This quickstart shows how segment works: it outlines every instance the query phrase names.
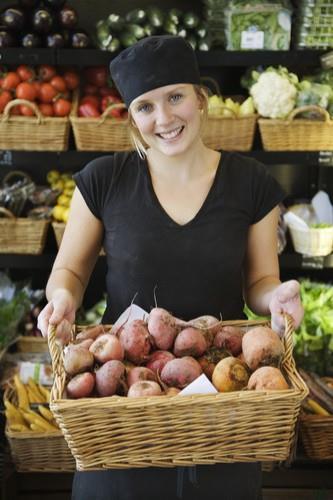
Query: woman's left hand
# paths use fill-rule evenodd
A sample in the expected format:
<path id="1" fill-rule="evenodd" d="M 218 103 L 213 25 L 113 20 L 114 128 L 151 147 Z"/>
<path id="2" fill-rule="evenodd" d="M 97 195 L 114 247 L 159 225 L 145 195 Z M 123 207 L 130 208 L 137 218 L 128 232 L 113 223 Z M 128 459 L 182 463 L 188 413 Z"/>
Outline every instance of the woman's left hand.
<path id="1" fill-rule="evenodd" d="M 294 328 L 297 329 L 303 319 L 304 311 L 301 301 L 300 294 L 300 284 L 295 280 L 289 280 L 279 285 L 274 291 L 270 300 L 269 307 L 271 314 L 271 319 L 272 329 L 282 336 L 284 332 L 284 321 L 283 314 L 288 313 L 293 318 L 294 324 Z"/>

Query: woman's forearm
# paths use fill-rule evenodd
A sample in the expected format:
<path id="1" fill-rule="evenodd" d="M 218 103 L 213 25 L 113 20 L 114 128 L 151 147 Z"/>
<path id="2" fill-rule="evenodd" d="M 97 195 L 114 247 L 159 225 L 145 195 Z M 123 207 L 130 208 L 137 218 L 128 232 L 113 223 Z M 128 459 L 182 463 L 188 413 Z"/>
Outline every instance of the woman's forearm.
<path id="1" fill-rule="evenodd" d="M 251 310 L 255 313 L 259 315 L 267 315 L 270 313 L 269 306 L 274 291 L 282 282 L 276 277 L 272 276 L 268 276 L 252 284 L 245 292 L 245 299 L 246 303 Z"/>
<path id="2" fill-rule="evenodd" d="M 66 290 L 72 297 L 76 306 L 76 309 L 81 305 L 83 298 L 84 293 L 87 285 L 75 272 L 69 269 L 65 268 L 54 268 L 51 274 L 46 287 L 46 296 L 49 301 L 53 299 L 57 291 Z"/>

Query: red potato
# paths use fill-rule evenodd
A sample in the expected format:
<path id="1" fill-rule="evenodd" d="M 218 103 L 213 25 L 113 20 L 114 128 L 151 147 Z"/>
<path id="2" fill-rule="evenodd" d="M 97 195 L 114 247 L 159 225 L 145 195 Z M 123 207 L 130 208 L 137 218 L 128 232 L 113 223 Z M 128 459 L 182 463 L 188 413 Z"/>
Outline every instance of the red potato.
<path id="1" fill-rule="evenodd" d="M 170 352 L 168 351 L 158 350 L 156 351 L 155 351 L 150 355 L 148 360 L 146 364 L 146 367 L 153 371 L 155 373 L 160 373 L 167 362 L 176 357 Z"/>
<path id="2" fill-rule="evenodd" d="M 151 381 L 137 381 L 129 388 L 127 396 L 130 397 L 142 397 L 157 396 L 162 395 L 162 391 L 161 388 L 157 382 Z"/>
<path id="3" fill-rule="evenodd" d="M 185 387 L 197 378 L 202 374 L 202 370 L 200 364 L 193 358 L 189 356 L 187 356 L 180 358 L 176 358 L 170 361 L 166 364 L 162 370 L 161 374 L 161 378 L 162 382 L 169 386 L 176 387 L 180 389 Z"/>
<path id="4" fill-rule="evenodd" d="M 156 381 L 156 376 L 154 372 L 148 368 L 139 366 L 141 367 L 132 367 L 127 374 L 127 383 L 128 387 L 130 387 L 135 383 L 139 381 L 144 381 L 148 380 L 157 382 Z"/>
<path id="5" fill-rule="evenodd" d="M 126 359 L 138 365 L 144 363 L 148 359 L 151 348 L 151 342 L 146 323 L 142 320 L 134 320 L 125 324 L 120 333 L 119 339 L 124 349 Z"/>
<path id="6" fill-rule="evenodd" d="M 174 345 L 173 351 L 175 356 L 179 357 L 188 356 L 199 357 L 203 355 L 207 349 L 207 343 L 203 334 L 198 328 L 189 327 L 182 330 L 177 336 L 175 340 Z"/>
<path id="7" fill-rule="evenodd" d="M 166 310 L 162 308 L 154 307 L 151 311 L 148 318 L 148 330 L 153 338 L 154 342 L 156 348 L 160 350 L 167 350 L 171 349 L 175 338 L 180 328 L 176 324 L 176 319 Z"/>
<path id="8" fill-rule="evenodd" d="M 252 371 L 255 371 L 258 367 L 267 365 L 278 366 L 284 353 L 283 345 L 277 333 L 270 328 L 265 326 L 259 326 L 250 329 L 249 331 L 244 334 L 242 342 L 242 350 L 244 357 L 246 363 Z"/>
<path id="9" fill-rule="evenodd" d="M 69 398 L 77 399 L 78 398 L 88 397 L 93 391 L 95 384 L 95 379 L 94 375 L 90 372 L 85 372 L 79 374 L 75 376 L 68 382 L 67 387 L 67 394 Z"/>
<path id="10" fill-rule="evenodd" d="M 92 353 L 85 347 L 78 344 L 71 344 L 66 347 L 64 354 L 64 368 L 67 374 L 72 376 L 82 372 L 89 371 L 93 367 L 94 363 L 94 357 Z"/>
<path id="11" fill-rule="evenodd" d="M 79 341 L 84 340 L 89 338 L 94 340 L 100 335 L 106 332 L 106 329 L 104 325 L 100 324 L 92 327 L 88 327 L 81 331 L 76 337 L 76 341 Z"/>
<path id="12" fill-rule="evenodd" d="M 247 386 L 249 378 L 249 373 L 247 367 L 239 359 L 232 356 L 223 359 L 216 365 L 212 377 L 212 382 L 213 384 L 219 392 L 228 392 L 240 390 Z"/>
<path id="13" fill-rule="evenodd" d="M 93 342 L 89 349 L 92 354 L 93 354 L 96 361 L 102 364 L 110 360 L 123 360 L 124 356 L 124 350 L 122 345 L 117 337 L 111 334 L 107 333 L 101 335 L 95 340 Z"/>
<path id="14" fill-rule="evenodd" d="M 248 390 L 284 390 L 289 389 L 289 385 L 281 372 L 278 368 L 269 366 L 265 366 L 259 368 L 252 373 L 248 382 Z"/>
<path id="15" fill-rule="evenodd" d="M 243 334 L 241 329 L 237 327 L 233 326 L 223 326 L 216 334 L 214 340 L 214 346 L 219 348 L 223 348 L 230 352 L 230 354 L 234 356 L 238 356 L 242 351 L 242 342 Z"/>
<path id="16" fill-rule="evenodd" d="M 101 366 L 96 372 L 96 388 L 99 395 L 104 397 L 107 396 L 111 396 L 121 389 L 124 390 L 125 378 L 125 366 L 121 361 L 117 360 L 110 360 Z"/>

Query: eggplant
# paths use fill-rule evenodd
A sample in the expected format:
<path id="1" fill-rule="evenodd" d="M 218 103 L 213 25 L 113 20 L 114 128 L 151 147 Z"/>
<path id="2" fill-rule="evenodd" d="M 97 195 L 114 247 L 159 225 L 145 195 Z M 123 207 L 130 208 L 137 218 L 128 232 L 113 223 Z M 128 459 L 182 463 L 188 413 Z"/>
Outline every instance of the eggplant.
<path id="1" fill-rule="evenodd" d="M 12 8 L 7 8 L 2 14 L 2 22 L 5 26 L 6 27 L 15 31 L 19 31 L 23 28 L 26 21 L 25 16 L 23 10 L 19 8 L 14 7 L 16 8 L 10 7 Z"/>
<path id="2" fill-rule="evenodd" d="M 22 38 L 21 39 L 21 46 L 25 48 L 38 48 L 43 46 L 42 41 L 39 35 L 33 32 L 29 32 L 25 34 L 24 34 Z"/>
<path id="3" fill-rule="evenodd" d="M 7 31 L 3 29 L 0 29 L 0 48 L 14 47 L 17 46 L 17 41 L 13 33 Z"/>
<path id="4" fill-rule="evenodd" d="M 53 26 L 53 17 L 49 10 L 48 10 L 44 8 L 38 8 L 33 14 L 32 22 L 33 28 L 37 33 L 46 34 L 50 32 Z"/>
<path id="5" fill-rule="evenodd" d="M 65 2 L 65 0 L 44 0 L 45 5 L 50 8 L 55 10 L 60 9 L 64 6 Z"/>
<path id="6" fill-rule="evenodd" d="M 65 38 L 64 38 L 63 34 L 58 32 L 54 32 L 47 35 L 46 40 L 46 46 L 49 48 L 64 48 L 66 44 Z"/>
<path id="7" fill-rule="evenodd" d="M 59 22 L 62 27 L 68 29 L 73 29 L 77 25 L 78 19 L 78 15 L 75 9 L 71 7 L 67 6 L 65 6 L 59 11 L 58 16 Z"/>
<path id="8" fill-rule="evenodd" d="M 87 48 L 90 46 L 91 42 L 89 37 L 85 32 L 81 31 L 76 31 L 71 34 L 71 44 L 72 48 Z"/>

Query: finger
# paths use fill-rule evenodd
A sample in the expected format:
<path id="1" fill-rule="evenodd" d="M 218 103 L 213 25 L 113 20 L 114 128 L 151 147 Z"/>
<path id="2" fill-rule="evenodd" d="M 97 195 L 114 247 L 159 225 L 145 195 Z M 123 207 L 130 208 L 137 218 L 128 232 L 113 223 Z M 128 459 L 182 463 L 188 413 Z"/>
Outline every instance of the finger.
<path id="1" fill-rule="evenodd" d="M 281 285 L 280 286 L 277 291 L 277 298 L 281 304 L 295 299 L 299 297 L 300 287 L 299 283 L 295 280 L 291 280 L 287 282 L 286 282 Z"/>
<path id="2" fill-rule="evenodd" d="M 68 321 L 64 319 L 57 325 L 56 334 L 57 338 L 63 343 L 67 343 L 70 339 L 71 335 L 72 324 Z"/>
<path id="3" fill-rule="evenodd" d="M 281 337 L 283 337 L 285 330 L 285 323 L 283 315 L 278 313 L 273 313 L 271 317 L 271 328 Z"/>

